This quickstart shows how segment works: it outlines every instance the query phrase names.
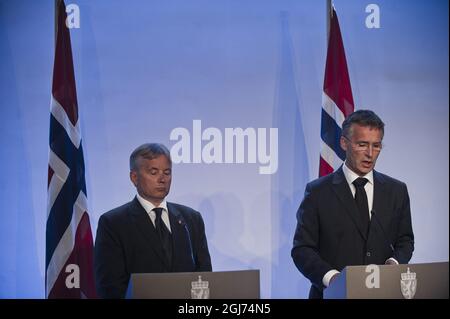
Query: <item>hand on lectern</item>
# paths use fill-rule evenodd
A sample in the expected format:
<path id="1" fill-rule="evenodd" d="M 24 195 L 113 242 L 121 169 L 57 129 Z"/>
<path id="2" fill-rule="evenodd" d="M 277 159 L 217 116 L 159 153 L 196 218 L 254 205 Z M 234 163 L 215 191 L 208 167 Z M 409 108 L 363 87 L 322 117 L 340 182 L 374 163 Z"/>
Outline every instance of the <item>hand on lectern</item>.
<path id="1" fill-rule="evenodd" d="M 331 277 L 329 282 L 329 286 L 331 286 L 332 282 L 337 279 L 340 273 L 337 273 L 335 274 Z"/>
<path id="2" fill-rule="evenodd" d="M 385 265 L 398 265 L 398 263 L 394 260 L 392 258 L 388 258 L 390 259 L 386 260 Z"/>

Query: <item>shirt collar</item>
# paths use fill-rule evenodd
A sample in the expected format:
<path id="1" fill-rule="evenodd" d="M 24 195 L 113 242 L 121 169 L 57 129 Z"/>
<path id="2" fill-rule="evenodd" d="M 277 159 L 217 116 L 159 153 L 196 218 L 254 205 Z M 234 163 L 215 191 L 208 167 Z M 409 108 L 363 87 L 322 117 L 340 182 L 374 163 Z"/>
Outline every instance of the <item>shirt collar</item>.
<path id="1" fill-rule="evenodd" d="M 159 206 L 156 206 L 154 205 L 149 201 L 145 199 L 141 196 L 138 193 L 136 196 L 138 200 L 143 207 L 147 213 L 150 213 L 153 209 L 157 207 L 162 208 L 167 212 L 168 212 L 166 199 L 165 199 L 161 202 Z"/>
<path id="2" fill-rule="evenodd" d="M 370 171 L 370 172 L 363 176 L 360 176 L 354 172 L 344 163 L 342 167 L 343 167 L 343 172 L 348 184 L 352 185 L 352 184 L 357 178 L 362 177 L 368 179 L 368 182 L 373 185 L 373 170 Z"/>

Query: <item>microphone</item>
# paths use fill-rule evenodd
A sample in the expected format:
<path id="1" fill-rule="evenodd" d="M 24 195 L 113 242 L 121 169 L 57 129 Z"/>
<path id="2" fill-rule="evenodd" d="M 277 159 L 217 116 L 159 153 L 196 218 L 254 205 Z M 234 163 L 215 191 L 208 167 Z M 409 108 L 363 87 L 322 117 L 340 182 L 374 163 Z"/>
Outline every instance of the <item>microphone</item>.
<path id="1" fill-rule="evenodd" d="M 196 264 L 195 262 L 193 250 L 192 244 L 190 236 L 190 234 L 189 230 L 185 221 L 179 218 L 178 223 L 183 226 L 186 232 L 188 239 L 189 246 L 191 254 L 191 258 L 194 266 L 194 268 Z"/>
<path id="2" fill-rule="evenodd" d="M 393 253 L 394 253 L 395 250 L 392 244 L 389 240 L 387 235 L 383 227 L 379 221 L 376 213 L 373 209 L 371 212 L 371 220 L 375 220 L 379 226 L 382 232 L 383 237 L 386 242 Z"/>

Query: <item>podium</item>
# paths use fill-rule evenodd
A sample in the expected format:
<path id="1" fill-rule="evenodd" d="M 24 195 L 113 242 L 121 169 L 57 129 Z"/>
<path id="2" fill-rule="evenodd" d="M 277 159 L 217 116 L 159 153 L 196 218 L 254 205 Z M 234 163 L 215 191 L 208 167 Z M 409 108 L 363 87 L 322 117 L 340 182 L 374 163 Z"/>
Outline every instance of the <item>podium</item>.
<path id="1" fill-rule="evenodd" d="M 386 265 L 350 266 L 346 267 L 324 292 L 324 299 L 449 299 L 449 262 L 439 262 L 437 263 Z"/>
<path id="2" fill-rule="evenodd" d="M 133 299 L 260 299 L 260 275 L 259 270 L 243 270 L 241 271 L 203 272 L 157 273 L 137 273 L 131 275 L 126 295 L 126 298 Z"/>

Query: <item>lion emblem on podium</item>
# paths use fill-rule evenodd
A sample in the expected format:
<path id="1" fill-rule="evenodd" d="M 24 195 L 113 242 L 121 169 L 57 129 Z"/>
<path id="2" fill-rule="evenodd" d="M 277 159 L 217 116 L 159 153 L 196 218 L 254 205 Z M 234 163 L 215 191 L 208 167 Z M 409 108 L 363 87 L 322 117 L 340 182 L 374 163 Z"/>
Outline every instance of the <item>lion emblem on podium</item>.
<path id="1" fill-rule="evenodd" d="M 209 282 L 207 281 L 202 281 L 201 276 L 198 276 L 198 280 L 196 281 L 191 282 L 191 299 L 209 299 L 209 292 L 210 294 L 209 286 Z"/>
<path id="2" fill-rule="evenodd" d="M 405 299 L 413 299 L 416 292 L 417 285 L 417 281 L 416 274 L 417 273 L 411 272 L 409 266 L 406 273 L 401 273 L 401 291 Z"/>

